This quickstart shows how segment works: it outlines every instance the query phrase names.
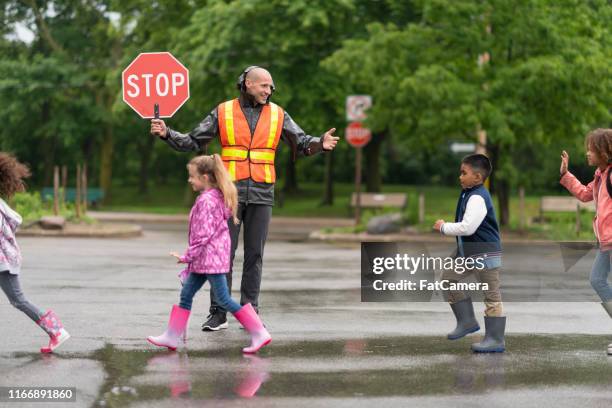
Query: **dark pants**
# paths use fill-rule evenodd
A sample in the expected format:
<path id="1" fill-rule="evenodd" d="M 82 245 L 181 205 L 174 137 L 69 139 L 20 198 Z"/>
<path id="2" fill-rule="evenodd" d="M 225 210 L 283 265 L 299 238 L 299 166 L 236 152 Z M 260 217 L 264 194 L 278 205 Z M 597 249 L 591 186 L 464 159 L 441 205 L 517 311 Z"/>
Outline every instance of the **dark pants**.
<path id="1" fill-rule="evenodd" d="M 230 271 L 226 275 L 229 290 L 231 294 L 233 263 L 241 229 L 243 225 L 244 256 L 240 303 L 242 306 L 250 302 L 257 311 L 262 273 L 262 262 L 265 244 L 272 212 L 272 206 L 268 205 L 239 203 L 237 214 L 239 220 L 239 224 L 234 224 L 232 220 L 228 220 L 232 244 L 231 253 L 231 262 Z M 210 313 L 226 311 L 216 302 L 214 294 L 211 289 L 211 302 Z"/>

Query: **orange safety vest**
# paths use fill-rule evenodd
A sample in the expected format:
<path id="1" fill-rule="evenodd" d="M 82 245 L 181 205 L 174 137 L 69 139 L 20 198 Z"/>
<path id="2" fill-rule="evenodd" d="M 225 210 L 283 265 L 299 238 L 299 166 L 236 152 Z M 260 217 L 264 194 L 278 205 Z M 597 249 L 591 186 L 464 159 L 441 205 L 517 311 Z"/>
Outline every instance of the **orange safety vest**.
<path id="1" fill-rule="evenodd" d="M 284 116 L 283 109 L 273 103 L 269 103 L 263 106 L 254 133 L 251 133 L 247 120 L 242 110 L 238 98 L 219 104 L 218 109 L 218 120 L 221 144 L 222 148 L 221 157 L 233 181 L 241 180 L 250 178 L 257 182 L 274 183 L 276 179 L 274 163 L 276 150 L 282 132 Z"/>

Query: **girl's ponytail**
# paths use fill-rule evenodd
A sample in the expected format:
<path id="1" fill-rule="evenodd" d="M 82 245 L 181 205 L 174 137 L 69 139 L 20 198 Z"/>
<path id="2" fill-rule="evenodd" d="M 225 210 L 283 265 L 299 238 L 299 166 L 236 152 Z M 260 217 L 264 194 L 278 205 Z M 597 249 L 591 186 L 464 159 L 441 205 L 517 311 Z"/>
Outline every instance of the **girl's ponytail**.
<path id="1" fill-rule="evenodd" d="M 225 205 L 231 210 L 234 223 L 238 224 L 237 211 L 238 201 L 237 194 L 237 190 L 227 170 L 226 170 L 222 160 L 219 154 L 212 155 L 214 163 L 213 172 L 218 187 L 223 194 Z"/>

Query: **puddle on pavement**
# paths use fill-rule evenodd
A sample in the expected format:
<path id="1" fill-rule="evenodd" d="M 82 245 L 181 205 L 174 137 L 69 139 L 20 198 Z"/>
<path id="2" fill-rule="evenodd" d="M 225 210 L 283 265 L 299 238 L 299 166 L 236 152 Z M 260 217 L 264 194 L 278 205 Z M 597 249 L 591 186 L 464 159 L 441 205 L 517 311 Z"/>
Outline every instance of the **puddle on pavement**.
<path id="1" fill-rule="evenodd" d="M 322 397 L 345 398 L 476 394 L 505 390 L 531 389 L 539 387 L 576 386 L 604 389 L 612 386 L 612 358 L 605 355 L 604 348 L 610 340 L 605 336 L 546 336 L 512 335 L 507 338 L 508 352 L 503 354 L 475 355 L 468 350 L 478 335 L 452 342 L 440 337 L 424 336 L 328 341 L 310 341 L 273 344 L 256 356 L 243 356 L 234 348 L 215 350 L 184 350 L 177 352 L 157 351 L 143 344 L 142 350 L 124 350 L 108 345 L 88 355 L 57 356 L 57 358 L 85 358 L 94 360 L 103 366 L 106 377 L 93 406 L 119 407 L 161 400 L 230 400 L 261 397 L 276 398 Z M 34 360 L 41 357 L 33 354 L 14 354 L 13 358 Z"/>
<path id="2" fill-rule="evenodd" d="M 330 341 L 313 341 L 272 345 L 257 356 L 243 357 L 233 349 L 205 351 L 188 349 L 177 353 L 156 351 L 143 347 L 143 351 L 123 351 L 109 345 L 90 356 L 103 364 L 107 377 L 97 402 L 98 406 L 125 406 L 131 402 L 175 398 L 198 399 L 229 399 L 261 397 L 303 397 L 410 396 L 473 393 L 483 393 L 498 389 L 529 388 L 543 386 L 575 385 L 598 387 L 612 385 L 612 358 L 607 358 L 603 350 L 609 339 L 604 336 L 509 336 L 507 344 L 509 350 L 506 354 L 474 355 L 468 349 L 475 337 L 453 342 L 437 337 L 411 337 Z"/>

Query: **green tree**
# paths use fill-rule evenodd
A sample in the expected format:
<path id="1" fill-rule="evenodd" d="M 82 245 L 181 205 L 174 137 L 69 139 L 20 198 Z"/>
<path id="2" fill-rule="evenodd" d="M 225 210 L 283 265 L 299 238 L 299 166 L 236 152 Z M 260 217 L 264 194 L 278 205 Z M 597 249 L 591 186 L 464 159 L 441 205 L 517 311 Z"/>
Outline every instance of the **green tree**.
<path id="1" fill-rule="evenodd" d="M 569 143 L 592 127 L 609 123 L 611 65 L 607 63 L 611 56 L 609 19 L 611 6 L 607 1 L 584 2 L 577 0 L 525 0 L 514 2 L 499 0 L 469 0 L 458 2 L 447 0 L 424 0 L 416 2 L 420 21 L 400 26 L 393 24 L 371 24 L 368 39 L 349 41 L 324 64 L 349 78 L 351 82 L 373 95 L 375 102 L 368 124 L 376 131 L 388 129 L 395 142 L 431 151 L 450 140 L 475 140 L 479 127 L 487 131 L 487 148 L 495 167 L 491 187 L 498 197 L 501 211 L 500 221 L 503 226 L 509 222 L 509 188 L 516 183 L 519 173 L 539 170 L 521 168 L 520 162 L 528 147 L 546 149 L 559 142 Z"/>

